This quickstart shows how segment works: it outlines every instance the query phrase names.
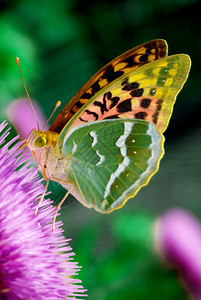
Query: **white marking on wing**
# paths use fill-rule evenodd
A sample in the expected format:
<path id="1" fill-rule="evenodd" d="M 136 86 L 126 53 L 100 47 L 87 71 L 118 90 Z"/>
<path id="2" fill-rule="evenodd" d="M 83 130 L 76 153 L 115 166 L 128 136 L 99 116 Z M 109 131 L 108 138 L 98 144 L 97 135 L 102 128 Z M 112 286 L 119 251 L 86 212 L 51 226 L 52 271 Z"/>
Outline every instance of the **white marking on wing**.
<path id="1" fill-rule="evenodd" d="M 74 141 L 73 139 L 73 143 L 72 154 L 77 150 L 77 145 Z"/>
<path id="2" fill-rule="evenodd" d="M 104 156 L 100 154 L 98 150 L 96 150 L 96 154 L 99 156 L 100 160 L 99 160 L 97 164 L 96 162 L 96 166 L 101 164 L 105 161 L 105 157 Z"/>
<path id="3" fill-rule="evenodd" d="M 105 198 L 110 194 L 110 190 L 113 183 L 114 183 L 115 179 L 119 177 L 120 175 L 126 168 L 129 164 L 130 163 L 130 159 L 127 156 L 127 148 L 125 143 L 127 138 L 131 132 L 134 125 L 134 123 L 126 122 L 124 124 L 124 131 L 123 135 L 121 135 L 115 144 L 116 146 L 120 148 L 120 151 L 123 157 L 124 157 L 123 161 L 119 165 L 115 172 L 112 174 L 111 175 L 109 180 L 106 186 L 106 189 L 104 194 L 104 198 Z"/>
<path id="4" fill-rule="evenodd" d="M 97 143 L 97 135 L 95 131 L 92 131 L 88 134 L 93 138 L 92 147 L 94 147 Z"/>
<path id="5" fill-rule="evenodd" d="M 129 193 L 137 188 L 146 177 L 148 175 L 154 171 L 152 170 L 156 171 L 158 169 L 158 165 L 155 163 L 158 161 L 159 157 L 163 155 L 164 151 L 161 151 L 161 146 L 164 141 L 164 137 L 156 130 L 154 124 L 150 123 L 148 127 L 148 129 L 146 133 L 152 137 L 152 142 L 150 146 L 148 147 L 152 150 L 152 155 L 147 162 L 148 166 L 146 170 L 142 173 L 138 180 L 132 185 L 111 205 L 111 209 L 115 209 L 114 208 L 119 206 Z M 143 185 L 147 184 L 147 182 L 144 184 Z"/>

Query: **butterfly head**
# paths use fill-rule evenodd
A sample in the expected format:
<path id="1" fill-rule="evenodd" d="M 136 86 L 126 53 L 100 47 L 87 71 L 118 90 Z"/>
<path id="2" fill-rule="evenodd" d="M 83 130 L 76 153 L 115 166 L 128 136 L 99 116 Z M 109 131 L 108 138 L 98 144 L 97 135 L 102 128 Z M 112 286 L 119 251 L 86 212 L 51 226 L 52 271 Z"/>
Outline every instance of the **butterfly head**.
<path id="1" fill-rule="evenodd" d="M 46 153 L 46 147 L 48 143 L 48 139 L 47 135 L 43 132 L 34 129 L 29 136 L 27 140 L 27 145 L 31 152 L 37 163 L 42 166 L 42 156 L 43 158 L 45 151 Z"/>
<path id="2" fill-rule="evenodd" d="M 30 149 L 31 150 L 40 149 L 46 146 L 48 142 L 47 135 L 43 132 L 34 129 L 31 133 L 28 138 L 28 144 L 27 144 Z"/>
<path id="3" fill-rule="evenodd" d="M 59 155 L 60 158 L 60 152 L 58 147 L 57 146 L 58 133 L 50 131 L 42 131 L 34 129 L 30 134 L 27 140 L 27 145 L 31 152 L 39 167 L 39 168 L 45 179 L 50 178 L 48 174 L 49 174 L 49 169 L 52 163 L 52 161 L 56 161 L 56 159 Z"/>
<path id="4" fill-rule="evenodd" d="M 54 151 L 56 154 L 59 151 L 57 145 L 58 133 L 50 131 L 42 131 L 36 130 L 34 129 L 29 136 L 27 140 L 27 145 L 32 153 L 33 156 L 39 165 L 43 168 L 43 164 L 44 158 L 48 156 L 49 151 Z"/>
<path id="5" fill-rule="evenodd" d="M 46 146 L 47 144 L 47 140 L 48 142 L 46 135 L 39 134 L 38 136 L 34 141 L 34 147 L 38 148 L 42 148 Z"/>
<path id="6" fill-rule="evenodd" d="M 39 149 L 43 149 L 44 147 L 53 146 L 53 148 L 57 146 L 56 145 L 58 137 L 58 133 L 50 131 L 42 131 L 36 130 L 34 129 L 31 133 L 28 138 L 28 147 L 32 150 Z"/>

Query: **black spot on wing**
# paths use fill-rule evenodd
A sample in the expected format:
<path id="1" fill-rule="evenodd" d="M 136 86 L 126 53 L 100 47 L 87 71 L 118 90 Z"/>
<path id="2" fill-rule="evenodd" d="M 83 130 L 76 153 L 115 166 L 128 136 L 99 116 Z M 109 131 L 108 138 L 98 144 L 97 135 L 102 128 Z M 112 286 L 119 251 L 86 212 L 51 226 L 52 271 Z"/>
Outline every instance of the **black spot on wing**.
<path id="1" fill-rule="evenodd" d="M 132 111 L 132 106 L 131 99 L 128 99 L 123 101 L 117 105 L 117 112 L 122 113 L 130 111 Z"/>
<path id="2" fill-rule="evenodd" d="M 145 49 L 146 54 L 154 54 L 152 53 L 156 54 L 158 51 L 157 45 L 156 42 L 151 42 L 153 43 L 149 43 L 146 47 L 145 45 L 146 49 L 146 51 Z"/>
<path id="3" fill-rule="evenodd" d="M 108 111 L 108 109 L 106 105 L 106 98 L 108 93 L 105 93 L 103 96 L 103 102 L 99 101 L 94 101 L 93 105 L 95 106 L 99 106 L 100 108 L 101 113 L 104 114 L 105 111 Z"/>
<path id="4" fill-rule="evenodd" d="M 87 92 L 85 92 L 82 96 L 83 99 L 90 99 L 92 97 L 91 93 Z"/>
<path id="5" fill-rule="evenodd" d="M 116 106 L 120 99 L 120 97 L 114 97 L 110 99 L 112 102 L 109 108 L 111 109 L 112 108 L 115 106 Z"/>
<path id="6" fill-rule="evenodd" d="M 152 119 L 154 124 L 157 124 L 158 119 L 160 111 L 161 111 L 162 107 L 163 99 L 159 99 L 158 101 L 157 99 L 156 105 L 156 109 L 157 109 L 155 113 L 153 114 Z"/>
<path id="7" fill-rule="evenodd" d="M 121 84 L 123 86 L 127 84 L 128 84 L 129 79 L 130 78 L 126 77 Z"/>
<path id="8" fill-rule="evenodd" d="M 157 105 L 157 111 L 160 111 L 162 107 L 163 99 L 159 99 L 159 101 L 158 99 L 156 103 Z"/>
<path id="9" fill-rule="evenodd" d="M 141 107 L 144 108 L 148 108 L 151 102 L 151 99 L 147 98 L 143 98 L 145 99 L 141 99 L 140 104 Z"/>
<path id="10" fill-rule="evenodd" d="M 134 59 L 135 55 L 133 55 L 128 57 L 121 62 L 126 63 L 128 68 L 132 68 L 134 65 Z"/>
<path id="11" fill-rule="evenodd" d="M 109 90 L 106 94 L 106 96 L 109 100 L 110 98 L 111 100 L 112 94 Z"/>
<path id="12" fill-rule="evenodd" d="M 100 90 L 100 86 L 98 82 L 99 81 L 96 82 L 91 86 L 92 90 L 92 95 L 94 95 Z"/>
<path id="13" fill-rule="evenodd" d="M 153 123 L 156 124 L 158 120 L 159 112 L 158 111 L 154 113 L 152 117 Z"/>
<path id="14" fill-rule="evenodd" d="M 130 95 L 133 97 L 141 97 L 143 95 L 144 89 L 140 88 L 142 89 L 137 89 L 130 92 Z"/>
<path id="15" fill-rule="evenodd" d="M 154 53 L 155 57 L 154 60 L 158 60 L 156 59 L 164 57 L 166 56 L 166 47 L 158 45 L 156 44 L 158 43 L 154 42 L 149 44 L 148 44 L 146 48 L 148 48 L 145 51 L 146 54 L 151 54 L 153 55 Z"/>
<path id="16" fill-rule="evenodd" d="M 118 115 L 114 115 L 106 117 L 103 119 L 115 119 L 119 118 Z"/>
<path id="17" fill-rule="evenodd" d="M 129 91 L 137 89 L 139 87 L 139 83 L 137 82 L 131 82 L 133 83 L 128 83 L 123 86 L 122 90 Z"/>
<path id="18" fill-rule="evenodd" d="M 107 79 L 107 80 L 109 83 L 113 81 L 118 78 L 124 74 L 124 73 L 125 72 L 120 70 L 115 72 L 114 69 L 115 68 L 111 65 L 108 65 L 102 77 L 102 79 Z"/>
<path id="19" fill-rule="evenodd" d="M 89 122 L 83 119 L 83 118 L 79 117 L 80 121 L 85 122 Z"/>
<path id="20" fill-rule="evenodd" d="M 90 115 L 93 115 L 96 121 L 97 119 L 98 121 L 98 117 L 99 117 L 97 113 L 94 112 L 89 110 L 85 110 L 86 113 Z"/>
<path id="21" fill-rule="evenodd" d="M 81 108 L 84 104 L 83 102 L 82 104 L 79 100 L 74 104 L 79 108 Z"/>
<path id="22" fill-rule="evenodd" d="M 145 50 L 146 54 L 150 55 L 148 54 L 152 54 L 153 50 L 153 47 L 150 47 Z"/>
<path id="23" fill-rule="evenodd" d="M 157 46 L 157 42 L 155 41 L 151 41 L 153 42 L 150 42 L 144 47 L 149 48 L 155 48 Z"/>
<path id="24" fill-rule="evenodd" d="M 144 54 L 140 56 L 139 59 L 140 62 L 147 62 L 148 60 L 149 55 L 148 54 Z"/>
<path id="25" fill-rule="evenodd" d="M 145 112 L 139 112 L 135 114 L 135 118 L 140 119 L 145 119 L 147 115 L 147 113 Z"/>

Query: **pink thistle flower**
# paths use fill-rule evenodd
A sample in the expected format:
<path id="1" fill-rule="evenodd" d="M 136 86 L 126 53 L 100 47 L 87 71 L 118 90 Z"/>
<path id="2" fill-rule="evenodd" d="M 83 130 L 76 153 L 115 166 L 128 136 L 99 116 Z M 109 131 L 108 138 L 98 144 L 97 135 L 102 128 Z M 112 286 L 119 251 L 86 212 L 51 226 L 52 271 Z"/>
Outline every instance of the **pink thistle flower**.
<path id="1" fill-rule="evenodd" d="M 180 276 L 186 288 L 192 296 L 193 298 L 197 300 L 201 299 L 201 225 L 199 221 L 191 214 L 181 209 L 175 209 L 168 212 L 162 217 L 161 217 L 157 223 L 155 234 L 156 240 L 156 245 L 160 255 L 172 266 L 176 267 L 179 271 Z"/>
<path id="2" fill-rule="evenodd" d="M 0 132 L 3 132 L 0 138 L 0 241 L 0 299 L 7 299 L 11 300 L 26 299 L 34 300 L 53 299 L 77 299 L 76 297 L 84 296 L 85 291 L 80 284 L 80 280 L 73 278 L 79 270 L 77 263 L 73 261 L 73 255 L 72 250 L 62 233 L 62 222 L 56 222 L 55 227 L 55 231 L 52 231 L 52 222 L 54 213 L 54 209 L 49 199 L 44 201 L 36 216 L 34 215 L 34 211 L 37 206 L 37 201 L 45 189 L 38 177 L 36 169 L 31 168 L 28 159 L 29 155 L 23 155 L 20 148 L 21 143 L 17 141 L 17 137 L 5 145 L 5 139 L 9 133 L 9 129 L 5 129 L 7 123 L 3 122 L 0 126 Z"/>

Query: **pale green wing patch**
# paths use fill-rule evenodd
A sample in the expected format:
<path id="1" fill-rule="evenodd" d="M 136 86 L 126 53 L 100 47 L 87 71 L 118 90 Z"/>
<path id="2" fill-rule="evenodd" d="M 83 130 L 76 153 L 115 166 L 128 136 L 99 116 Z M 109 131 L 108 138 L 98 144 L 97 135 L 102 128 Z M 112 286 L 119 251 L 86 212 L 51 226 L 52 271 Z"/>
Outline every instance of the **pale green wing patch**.
<path id="1" fill-rule="evenodd" d="M 147 184 L 150 179 L 157 170 L 159 165 L 159 162 L 163 155 L 163 148 L 164 140 L 163 136 L 159 133 L 154 124 L 143 120 L 115 119 L 88 123 L 72 129 L 64 138 L 62 150 L 64 156 L 68 161 L 67 172 L 67 180 L 73 183 L 75 192 L 79 195 L 79 201 L 87 207 L 93 207 L 98 211 L 102 213 L 109 213 L 114 210 L 123 206 L 128 199 L 134 196 L 141 187 Z"/>

